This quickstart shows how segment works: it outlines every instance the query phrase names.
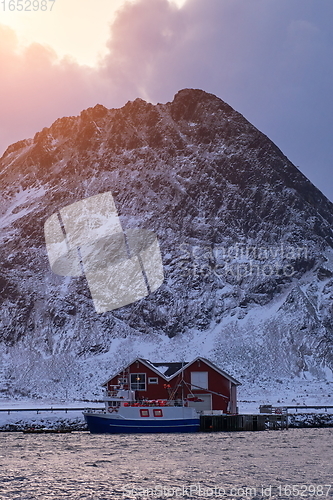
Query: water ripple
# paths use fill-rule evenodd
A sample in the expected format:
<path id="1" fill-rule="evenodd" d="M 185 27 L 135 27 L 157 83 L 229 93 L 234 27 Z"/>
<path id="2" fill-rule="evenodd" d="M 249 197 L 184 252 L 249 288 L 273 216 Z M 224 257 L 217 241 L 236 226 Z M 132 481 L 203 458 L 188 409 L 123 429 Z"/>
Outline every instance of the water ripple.
<path id="1" fill-rule="evenodd" d="M 0 500 L 148 500 L 160 498 L 204 499 L 221 498 L 228 500 L 333 500 L 333 483 L 330 492 L 320 486 L 332 483 L 333 429 L 290 429 L 285 431 L 165 435 L 91 435 L 85 432 L 60 435 L 25 435 L 17 433 L 0 433 Z"/>

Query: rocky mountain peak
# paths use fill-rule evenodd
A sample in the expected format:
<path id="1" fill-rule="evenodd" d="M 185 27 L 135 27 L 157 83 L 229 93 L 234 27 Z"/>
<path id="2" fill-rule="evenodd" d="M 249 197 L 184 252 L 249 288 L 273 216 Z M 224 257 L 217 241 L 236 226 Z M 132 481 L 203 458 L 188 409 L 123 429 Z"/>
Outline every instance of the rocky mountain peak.
<path id="1" fill-rule="evenodd" d="M 152 105 L 139 98 L 118 109 L 108 109 L 99 104 L 81 112 L 80 116 L 60 118 L 30 139 L 10 146 L 0 160 L 0 175 L 3 192 L 0 209 L 2 267 L 0 271 L 1 304 L 0 335 L 5 377 L 11 387 L 17 387 L 23 352 L 27 392 L 40 391 L 41 370 L 53 391 L 80 371 L 84 389 L 101 381 L 85 372 L 88 365 L 98 367 L 98 374 L 107 377 L 111 359 L 115 369 L 137 355 L 170 361 L 202 354 L 236 376 L 252 373 L 282 377 L 300 376 L 304 370 L 319 378 L 332 368 L 333 329 L 331 319 L 333 256 L 333 206 L 265 135 L 218 97 L 197 89 L 182 89 L 170 103 Z M 65 278 L 53 274 L 48 263 L 43 230 L 45 219 L 70 204 L 105 191 L 111 191 L 124 230 L 135 228 L 153 230 L 159 240 L 165 276 L 163 285 L 148 297 L 116 310 L 102 314 L 95 313 L 85 278 Z M 62 366 L 72 367 L 62 374 Z"/>

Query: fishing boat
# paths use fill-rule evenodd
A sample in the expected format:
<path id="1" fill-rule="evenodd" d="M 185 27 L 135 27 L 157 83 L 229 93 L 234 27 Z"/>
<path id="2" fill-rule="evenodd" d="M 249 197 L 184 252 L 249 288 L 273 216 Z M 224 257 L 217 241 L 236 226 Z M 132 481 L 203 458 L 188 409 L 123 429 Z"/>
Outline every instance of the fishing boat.
<path id="1" fill-rule="evenodd" d="M 83 414 L 88 427 L 91 433 L 109 433 L 113 434 L 124 433 L 185 433 L 194 432 L 199 431 L 200 417 L 195 408 L 188 406 L 186 401 L 178 400 L 135 400 L 135 391 L 131 390 L 125 390 L 117 386 L 108 391 L 104 398 L 105 404 L 105 410 L 86 409 Z"/>

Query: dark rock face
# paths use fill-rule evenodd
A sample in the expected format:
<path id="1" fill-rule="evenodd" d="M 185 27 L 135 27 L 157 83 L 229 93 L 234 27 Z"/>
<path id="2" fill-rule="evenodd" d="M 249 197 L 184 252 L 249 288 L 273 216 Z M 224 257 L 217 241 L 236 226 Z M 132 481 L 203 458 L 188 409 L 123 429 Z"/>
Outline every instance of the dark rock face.
<path id="1" fill-rule="evenodd" d="M 0 337 L 12 367 L 15 349 L 20 345 L 25 352 L 51 359 L 70 356 L 72 363 L 105 353 L 115 354 L 114 340 L 123 339 L 123 352 L 133 353 L 125 341 L 138 335 L 142 342 L 154 346 L 164 337 L 184 339 L 184 350 L 189 334 L 192 339 L 191 352 L 201 354 L 200 335 L 205 339 L 205 353 L 224 368 L 239 372 L 261 373 L 271 370 L 288 377 L 310 369 L 313 376 L 322 376 L 322 370 L 332 366 L 333 328 L 332 324 L 333 270 L 333 206 L 280 151 L 273 143 L 222 100 L 200 90 L 186 89 L 178 92 L 171 103 L 152 105 L 140 99 L 127 103 L 123 108 L 109 110 L 100 105 L 84 110 L 80 116 L 58 119 L 51 127 L 36 134 L 33 140 L 22 141 L 9 147 L 0 161 L 2 199 L 0 203 L 1 249 L 0 290 L 1 298 Z M 49 216 L 66 205 L 105 191 L 111 191 L 124 229 L 137 228 L 153 230 L 159 239 L 165 274 L 164 284 L 147 298 L 117 310 L 100 315 L 95 313 L 85 278 L 64 278 L 51 273 L 46 254 L 43 226 Z M 46 379 L 56 380 L 55 369 L 44 365 Z M 159 360 L 173 354 L 166 351 L 159 354 Z M 114 369 L 124 358 L 120 356 L 114 363 Z M 14 377 L 6 370 L 4 378 Z"/>

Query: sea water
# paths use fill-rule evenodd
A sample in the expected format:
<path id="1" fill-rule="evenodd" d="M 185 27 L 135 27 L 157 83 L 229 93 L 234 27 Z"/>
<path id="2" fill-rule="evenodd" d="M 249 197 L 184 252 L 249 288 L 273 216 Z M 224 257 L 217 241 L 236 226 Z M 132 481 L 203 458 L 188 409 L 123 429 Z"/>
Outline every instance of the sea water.
<path id="1" fill-rule="evenodd" d="M 333 500 L 333 428 L 321 429 L 292 429 L 281 431 L 177 434 L 127 435 L 92 435 L 86 432 L 79 432 L 68 434 L 44 434 L 0 433 L 0 500 L 53 500 L 68 499 L 79 500 L 188 499 L 192 498 L 236 500 L 297 499 Z"/>

